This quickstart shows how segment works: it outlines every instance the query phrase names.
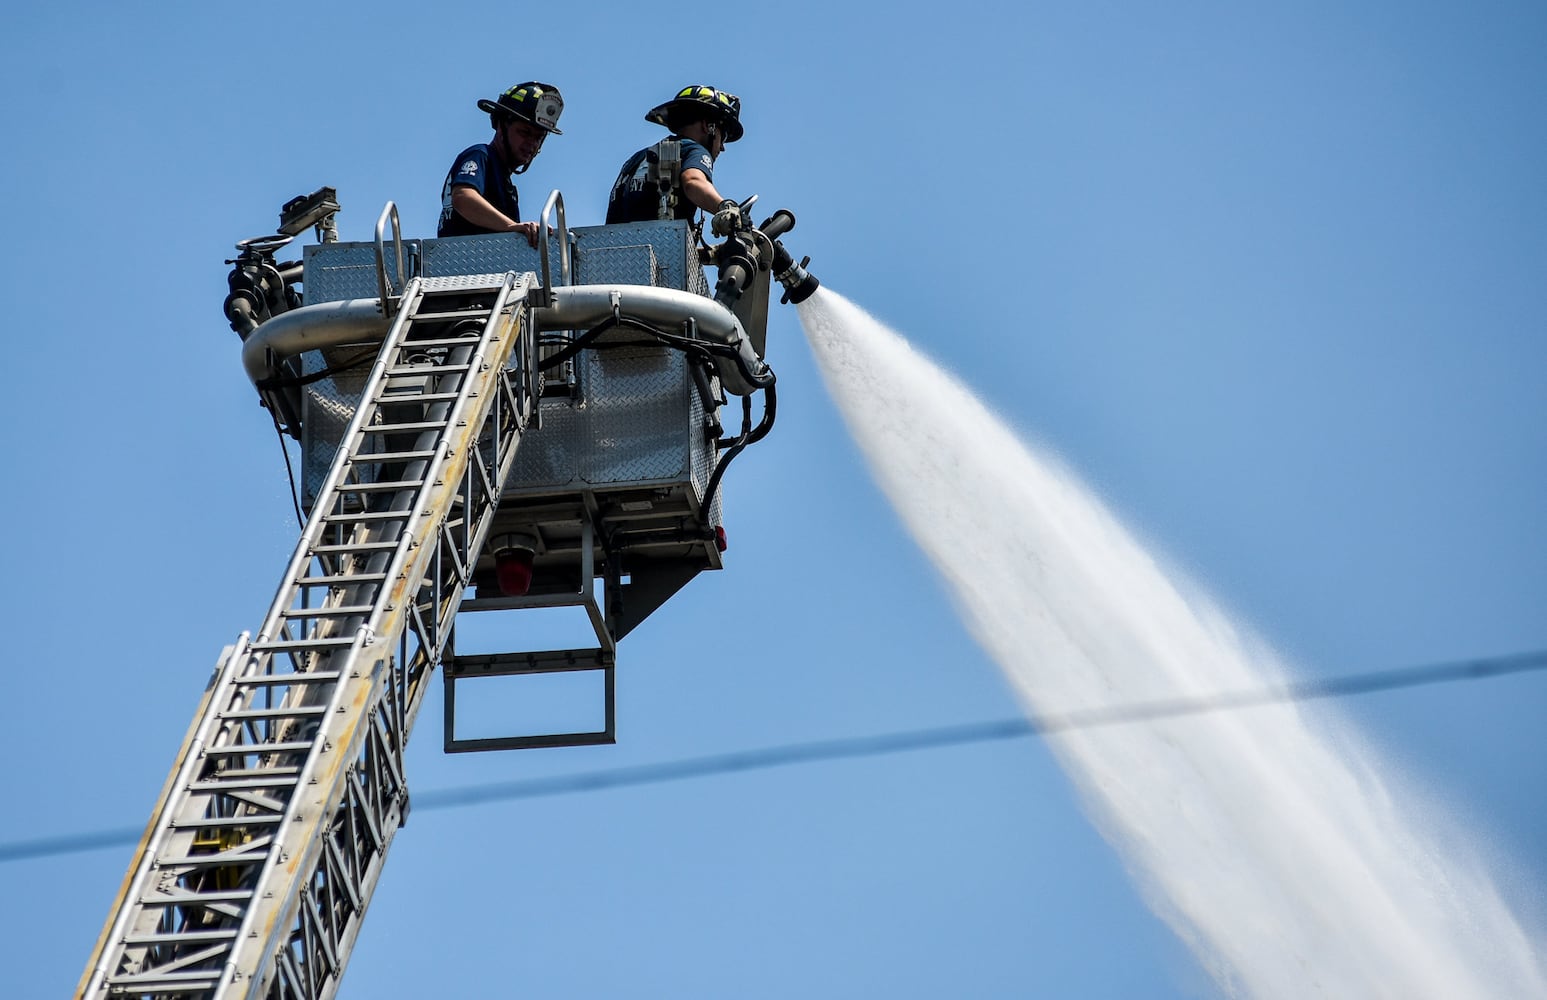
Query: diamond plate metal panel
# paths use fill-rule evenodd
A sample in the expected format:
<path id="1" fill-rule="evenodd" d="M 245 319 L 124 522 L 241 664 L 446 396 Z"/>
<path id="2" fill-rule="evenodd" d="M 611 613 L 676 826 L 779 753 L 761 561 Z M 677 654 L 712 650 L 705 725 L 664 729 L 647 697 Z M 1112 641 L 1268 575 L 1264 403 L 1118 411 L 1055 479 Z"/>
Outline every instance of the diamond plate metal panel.
<path id="1" fill-rule="evenodd" d="M 687 419 L 690 430 L 688 443 L 691 461 L 691 482 L 695 498 L 701 500 L 716 461 L 718 450 L 705 425 L 705 410 L 701 398 L 696 390 L 689 391 L 689 402 Z M 719 490 L 723 495 L 723 484 Z M 715 502 L 718 509 L 718 495 Z"/>
<path id="2" fill-rule="evenodd" d="M 422 253 L 422 273 L 427 277 L 436 277 L 482 273 L 531 272 L 541 275 L 541 258 L 537 249 L 530 246 L 524 237 L 513 233 L 503 233 L 428 240 L 424 241 Z M 550 234 L 550 265 L 555 283 L 559 281 L 560 261 L 558 238 Z"/>
<path id="3" fill-rule="evenodd" d="M 663 285 L 668 269 L 659 262 L 654 248 L 649 243 L 615 247 L 592 247 L 587 249 L 581 258 L 584 262 L 582 281 L 589 284 Z"/>
<path id="4" fill-rule="evenodd" d="M 593 264 L 589 251 L 647 244 L 653 248 L 658 264 L 664 270 L 653 284 L 703 293 L 708 290 L 691 238 L 687 223 L 680 220 L 664 222 L 656 221 L 596 227 L 583 227 L 573 230 L 579 250 L 579 281 L 587 283 L 606 283 L 609 278 L 592 276 L 587 267 Z M 603 257 L 596 257 L 594 263 L 602 264 Z M 697 272 L 697 280 L 693 280 L 693 272 Z"/>
<path id="5" fill-rule="evenodd" d="M 305 303 L 311 304 L 357 298 L 376 298 L 380 295 L 376 259 L 376 246 L 374 242 L 338 243 L 307 245 L 303 251 L 304 273 L 303 289 Z M 404 241 L 405 256 L 410 273 L 414 272 L 414 261 L 421 248 L 417 241 Z M 397 274 L 395 254 L 388 252 L 387 272 L 395 287 L 401 289 L 404 279 Z"/>
<path id="6" fill-rule="evenodd" d="M 335 453 L 363 394 L 372 356 L 366 359 L 362 368 L 311 383 L 303 388 L 302 474 L 302 505 L 309 509 L 324 484 Z M 303 371 L 309 374 L 343 358 L 342 352 L 309 352 L 303 356 Z"/>
<path id="7" fill-rule="evenodd" d="M 703 497 L 717 453 L 704 431 L 704 410 L 682 354 L 666 348 L 648 346 L 586 351 L 579 355 L 581 398 L 549 397 L 541 404 L 542 426 L 531 430 L 523 441 L 506 494 L 516 496 L 575 490 L 687 485 L 694 498 Z M 658 285 L 708 294 L 708 283 L 685 221 L 574 228 L 574 280 L 578 283 Z M 419 273 L 436 286 L 454 288 L 457 282 L 481 283 L 477 276 L 513 271 L 541 274 L 541 255 L 517 234 L 488 235 L 412 241 Z M 303 417 L 303 489 L 308 503 L 322 483 L 362 391 L 368 363 L 359 372 L 341 372 L 306 386 Z M 377 296 L 376 248 L 374 243 L 330 243 L 305 248 L 305 286 L 307 303 Z M 305 354 L 302 368 L 308 375 L 348 360 L 353 352 L 343 349 Z M 550 236 L 550 265 L 555 283 L 560 282 L 557 235 Z M 622 331 L 605 339 L 632 340 L 636 336 Z"/>
<path id="8" fill-rule="evenodd" d="M 691 477 L 692 463 L 688 438 L 691 388 L 682 354 L 663 347 L 615 348 L 584 353 L 582 381 L 586 398 L 580 406 L 559 398 L 544 410 L 542 430 L 529 435 L 516 461 L 508 492 L 549 491 L 558 486 L 596 487 L 628 483 L 679 483 Z"/>
<path id="9" fill-rule="evenodd" d="M 484 274 L 473 273 L 428 277 L 423 278 L 423 287 L 426 293 L 455 291 L 465 289 L 480 289 L 499 284 L 508 272 L 501 271 Z"/>
<path id="10" fill-rule="evenodd" d="M 685 222 L 673 221 L 576 228 L 570 231 L 574 246 L 575 282 L 651 284 L 708 294 L 708 284 Z M 475 236 L 405 241 L 410 271 L 426 277 L 504 273 L 508 271 L 541 273 L 541 254 L 517 234 L 489 234 Z M 375 242 L 338 243 L 306 246 L 304 250 L 306 302 L 313 303 L 378 296 Z M 621 255 L 595 252 L 628 247 L 648 247 L 654 256 L 651 278 L 641 278 Z M 559 281 L 560 258 L 557 234 L 550 234 L 550 268 L 555 282 Z M 388 254 L 388 272 L 397 287 L 402 285 L 392 254 Z"/>

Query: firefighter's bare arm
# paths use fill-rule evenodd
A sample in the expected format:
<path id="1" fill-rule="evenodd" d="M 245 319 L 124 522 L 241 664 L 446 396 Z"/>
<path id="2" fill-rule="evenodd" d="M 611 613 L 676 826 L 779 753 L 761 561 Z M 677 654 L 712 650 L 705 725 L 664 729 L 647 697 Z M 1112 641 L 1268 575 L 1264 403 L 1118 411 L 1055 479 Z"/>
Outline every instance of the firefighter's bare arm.
<path id="1" fill-rule="evenodd" d="M 693 204 L 707 212 L 714 213 L 725 200 L 705 174 L 700 170 L 689 168 L 681 172 L 681 184 L 684 193 Z"/>
<path id="2" fill-rule="evenodd" d="M 532 247 L 537 246 L 538 226 L 535 222 L 520 222 L 511 219 L 494 207 L 476 188 L 464 184 L 453 187 L 451 200 L 454 210 L 466 220 L 482 228 L 498 232 L 517 232 L 524 236 Z"/>

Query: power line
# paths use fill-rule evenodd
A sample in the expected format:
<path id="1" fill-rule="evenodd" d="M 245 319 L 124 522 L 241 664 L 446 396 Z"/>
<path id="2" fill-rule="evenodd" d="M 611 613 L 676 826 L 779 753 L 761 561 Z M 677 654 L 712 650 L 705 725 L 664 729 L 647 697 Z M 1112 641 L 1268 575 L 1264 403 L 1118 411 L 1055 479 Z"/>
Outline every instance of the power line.
<path id="1" fill-rule="evenodd" d="M 1154 700 L 1039 717 L 1008 719 L 862 737 L 833 739 L 581 773 L 427 791 L 413 797 L 413 807 L 424 810 L 459 808 L 492 802 L 605 790 L 822 761 L 857 758 L 1004 740 L 1083 729 L 1269 705 L 1348 696 L 1437 683 L 1483 679 L 1547 668 L 1547 650 L 1366 673 L 1336 678 L 1295 681 L 1254 690 L 1203 697 Z M 144 830 L 136 827 L 0 843 L 0 863 L 82 852 L 135 843 Z"/>
<path id="2" fill-rule="evenodd" d="M 1321 679 L 1298 680 L 1255 690 L 1193 698 L 1166 699 L 1072 712 L 1058 716 L 1043 717 L 1035 723 L 1035 731 L 1042 734 L 1089 727 L 1150 720 L 1281 703 L 1326 699 L 1451 681 L 1474 680 L 1547 668 L 1547 650 L 1490 658 L 1482 658 Z"/>

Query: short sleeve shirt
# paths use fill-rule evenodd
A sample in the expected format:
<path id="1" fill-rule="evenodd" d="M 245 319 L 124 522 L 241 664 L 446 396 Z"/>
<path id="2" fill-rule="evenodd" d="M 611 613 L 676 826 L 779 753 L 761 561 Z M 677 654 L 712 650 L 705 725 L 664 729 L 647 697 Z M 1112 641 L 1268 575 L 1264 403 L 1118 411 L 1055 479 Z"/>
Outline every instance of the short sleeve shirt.
<path id="1" fill-rule="evenodd" d="M 635 153 L 621 169 L 610 194 L 606 219 L 607 224 L 638 221 L 652 221 L 658 218 L 659 194 L 650 180 L 650 169 L 655 160 L 657 146 L 653 145 Z M 706 148 L 693 140 L 673 136 L 680 144 L 679 152 L 682 172 L 691 169 L 700 170 L 712 184 L 714 160 Z M 693 218 L 698 208 L 683 195 L 679 174 L 676 192 L 678 200 L 674 212 L 674 218 L 688 220 Z"/>
<path id="2" fill-rule="evenodd" d="M 509 171 L 489 144 L 478 144 L 468 148 L 457 156 L 443 184 L 442 208 L 437 235 L 443 237 L 488 233 L 493 231 L 474 224 L 455 211 L 452 205 L 452 191 L 457 186 L 473 187 L 494 207 L 514 221 L 520 221 L 519 197 Z"/>

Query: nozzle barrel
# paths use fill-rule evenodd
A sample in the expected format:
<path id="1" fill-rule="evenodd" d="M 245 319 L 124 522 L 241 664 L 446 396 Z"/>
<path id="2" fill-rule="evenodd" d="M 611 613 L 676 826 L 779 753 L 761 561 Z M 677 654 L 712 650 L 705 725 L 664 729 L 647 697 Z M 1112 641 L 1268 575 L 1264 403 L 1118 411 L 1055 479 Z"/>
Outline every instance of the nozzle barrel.
<path id="1" fill-rule="evenodd" d="M 794 215 L 786 209 L 779 209 L 769 219 L 764 221 L 758 228 L 772 240 L 776 240 L 793 229 L 796 221 Z"/>

